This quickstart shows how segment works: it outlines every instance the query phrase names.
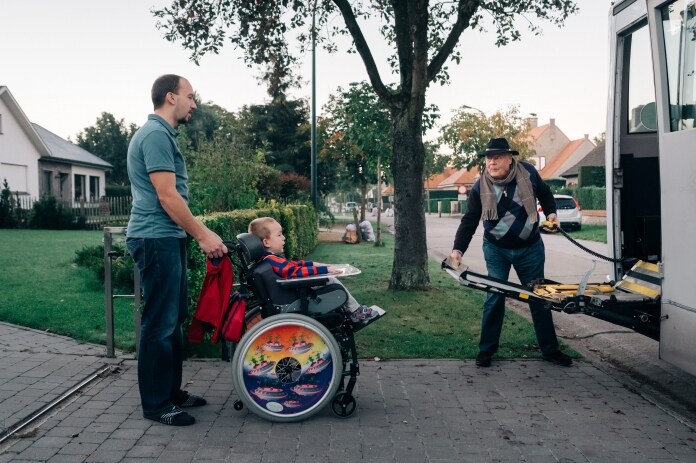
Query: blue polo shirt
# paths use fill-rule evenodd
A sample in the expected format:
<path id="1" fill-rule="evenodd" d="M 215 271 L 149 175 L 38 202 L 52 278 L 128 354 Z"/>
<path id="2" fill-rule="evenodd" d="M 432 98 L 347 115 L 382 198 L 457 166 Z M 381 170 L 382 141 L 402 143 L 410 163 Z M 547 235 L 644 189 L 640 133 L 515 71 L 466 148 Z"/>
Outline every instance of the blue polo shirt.
<path id="1" fill-rule="evenodd" d="M 161 117 L 152 113 L 146 122 L 133 136 L 129 145 L 127 157 L 127 168 L 132 190 L 132 209 L 127 231 L 127 238 L 145 238 L 186 237 L 186 232 L 170 218 L 161 205 L 149 176 L 151 172 L 163 171 L 176 173 L 176 190 L 188 204 L 188 177 L 184 158 L 179 149 L 176 138 L 178 132 Z"/>

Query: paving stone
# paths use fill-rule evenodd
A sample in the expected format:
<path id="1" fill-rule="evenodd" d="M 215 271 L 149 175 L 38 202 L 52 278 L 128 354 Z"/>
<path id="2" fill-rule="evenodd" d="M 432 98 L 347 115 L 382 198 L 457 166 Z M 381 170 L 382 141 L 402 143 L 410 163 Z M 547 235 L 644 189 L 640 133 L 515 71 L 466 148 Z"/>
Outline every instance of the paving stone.
<path id="1" fill-rule="evenodd" d="M 363 361 L 355 393 L 358 406 L 356 414 L 346 419 L 336 418 L 328 407 L 303 423 L 271 423 L 247 411 L 236 412 L 232 406 L 237 397 L 231 385 L 229 364 L 217 361 L 186 361 L 184 371 L 187 390 L 209 397 L 209 404 L 191 412 L 199 419 L 194 426 L 183 428 L 170 427 L 143 419 L 137 387 L 136 361 L 121 360 L 120 373 L 100 378 L 43 419 L 37 430 L 0 448 L 0 461 L 102 461 L 108 463 L 161 461 L 308 462 L 456 462 L 496 461 L 673 462 L 696 461 L 696 428 L 622 386 L 621 382 L 587 362 L 576 362 L 572 368 L 561 369 L 540 361 L 498 361 L 489 369 L 476 368 L 472 361 L 439 360 Z M 102 347 L 76 343 L 69 339 L 31 331 L 36 341 L 23 352 L 19 345 L 7 350 L 5 332 L 15 333 L 19 342 L 27 344 L 24 330 L 0 322 L 0 423 L 5 427 L 8 420 L 61 393 L 106 363 Z"/>

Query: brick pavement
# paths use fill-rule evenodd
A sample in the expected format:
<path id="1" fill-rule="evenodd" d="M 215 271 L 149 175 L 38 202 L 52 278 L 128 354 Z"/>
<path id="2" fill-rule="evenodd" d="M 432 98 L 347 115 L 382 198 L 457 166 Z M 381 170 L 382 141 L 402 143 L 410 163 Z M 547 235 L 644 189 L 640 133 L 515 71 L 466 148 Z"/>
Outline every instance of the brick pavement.
<path id="1" fill-rule="evenodd" d="M 123 360 L 113 373 L 94 382 L 19 438 L 10 439 L 0 447 L 0 461 L 97 462 L 203 462 L 222 461 L 245 462 L 486 462 L 490 461 L 511 462 L 696 462 L 696 434 L 693 427 L 623 386 L 621 381 L 583 360 L 566 369 L 535 360 L 501 361 L 488 369 L 477 368 L 472 361 L 439 360 L 363 361 L 355 394 L 359 405 L 355 415 L 344 420 L 333 416 L 328 407 L 310 420 L 299 423 L 270 423 L 244 410 L 235 412 L 229 364 L 218 361 L 191 361 L 184 365 L 188 391 L 207 396 L 209 405 L 192 411 L 198 422 L 189 428 L 174 428 L 143 420 L 139 406 L 135 360 Z M 49 371 L 26 389 L 38 388 L 40 383 L 60 383 L 52 377 L 60 375 L 71 386 L 106 360 L 99 357 L 102 346 L 91 346 L 30 330 L 0 324 L 0 366 L 21 364 L 4 362 L 22 353 L 8 348 L 6 332 L 14 333 L 18 344 L 31 337 L 35 345 L 24 360 L 43 358 L 40 345 L 53 357 L 29 368 L 19 369 L 16 378 L 30 378 L 33 370 Z M 4 410 L 13 410 L 14 402 L 36 396 L 18 391 L 3 396 L 0 406 L 3 422 L 13 421 Z M 3 374 L 3 395 L 17 382 Z M 62 365 L 61 369 L 46 366 L 53 363 Z"/>
<path id="2" fill-rule="evenodd" d="M 54 400 L 74 385 L 77 378 L 81 379 L 92 373 L 104 364 L 105 347 L 80 343 L 68 337 L 53 335 L 0 322 L 0 430 L 5 430 L 29 414 Z"/>

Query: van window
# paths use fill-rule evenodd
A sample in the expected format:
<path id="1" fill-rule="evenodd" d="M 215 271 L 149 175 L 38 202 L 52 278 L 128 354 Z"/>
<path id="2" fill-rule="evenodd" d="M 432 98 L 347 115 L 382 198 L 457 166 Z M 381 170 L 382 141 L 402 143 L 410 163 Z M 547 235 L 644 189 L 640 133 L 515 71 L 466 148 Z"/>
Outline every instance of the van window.
<path id="1" fill-rule="evenodd" d="M 626 48 L 630 53 L 629 62 L 628 112 L 628 129 L 629 133 L 655 132 L 657 128 L 656 119 L 655 97 L 648 26 L 646 25 L 635 31 L 625 38 Z"/>
<path id="2" fill-rule="evenodd" d="M 694 71 L 696 64 L 696 44 L 694 40 L 694 31 L 696 27 L 696 8 L 693 1 L 679 0 L 662 7 L 661 14 L 662 18 L 663 38 L 666 59 L 669 88 L 670 112 L 670 125 L 671 131 L 685 130 L 694 128 L 696 96 L 696 79 Z"/>

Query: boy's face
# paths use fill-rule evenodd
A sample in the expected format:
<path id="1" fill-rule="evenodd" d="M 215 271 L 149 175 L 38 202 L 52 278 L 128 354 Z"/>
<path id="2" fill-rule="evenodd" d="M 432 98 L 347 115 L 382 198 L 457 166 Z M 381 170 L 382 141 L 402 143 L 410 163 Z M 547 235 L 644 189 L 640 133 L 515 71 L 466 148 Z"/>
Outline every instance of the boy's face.
<path id="1" fill-rule="evenodd" d="M 269 227 L 270 233 L 269 237 L 262 240 L 264 245 L 267 249 L 269 251 L 275 254 L 279 254 L 283 252 L 284 248 L 285 238 L 282 232 L 282 228 L 280 224 L 276 222 L 271 223 Z"/>

